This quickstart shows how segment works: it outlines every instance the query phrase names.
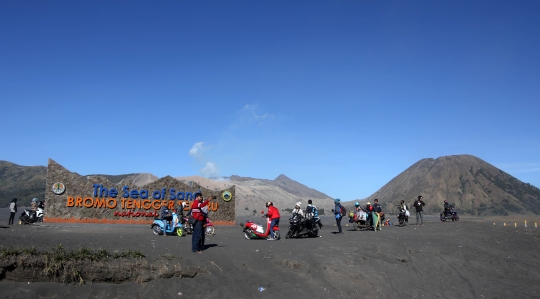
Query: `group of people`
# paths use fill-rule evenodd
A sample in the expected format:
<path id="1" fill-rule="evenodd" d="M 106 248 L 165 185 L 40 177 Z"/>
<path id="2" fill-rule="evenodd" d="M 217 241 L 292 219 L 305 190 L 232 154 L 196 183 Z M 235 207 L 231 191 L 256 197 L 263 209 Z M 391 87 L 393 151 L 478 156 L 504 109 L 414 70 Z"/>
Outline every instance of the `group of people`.
<path id="1" fill-rule="evenodd" d="M 9 205 L 10 215 L 8 222 L 8 225 L 13 225 L 16 212 L 17 212 L 17 203 L 18 199 L 17 198 L 13 198 Z M 30 205 L 30 210 L 35 213 L 38 209 L 39 208 L 44 209 L 45 205 L 43 201 L 41 201 L 37 198 L 33 198 Z"/>
<path id="2" fill-rule="evenodd" d="M 357 217 L 358 213 L 361 212 L 365 213 L 366 217 L 365 221 L 373 226 L 372 220 L 373 222 L 372 214 L 377 213 L 380 219 L 381 223 L 385 219 L 385 215 L 380 204 L 378 199 L 374 199 L 373 205 L 368 201 L 365 208 L 361 207 L 359 202 L 355 202 L 354 217 Z M 338 230 L 337 234 L 342 234 L 341 220 L 345 213 L 343 212 L 345 208 L 341 204 L 339 199 L 335 199 L 334 202 L 335 206 L 333 210 L 335 217 Z M 423 200 L 423 196 L 419 195 L 413 204 L 416 211 L 416 225 L 423 226 L 423 206 L 425 206 L 425 202 Z M 398 208 L 409 211 L 408 207 L 402 199 Z M 450 209 L 450 207 L 445 199 L 445 211 Z"/>
<path id="3" fill-rule="evenodd" d="M 312 220 L 322 229 L 323 225 L 320 220 L 319 213 L 317 207 L 313 204 L 312 200 L 308 200 L 308 204 L 304 212 L 301 207 L 303 203 L 297 202 L 294 209 L 292 211 L 292 217 L 300 217 Z M 270 238 L 266 239 L 270 241 L 277 240 L 274 235 L 274 230 L 272 229 L 276 226 L 279 226 L 280 218 L 280 213 L 278 209 L 274 207 L 273 203 L 269 201 L 265 204 L 268 210 L 265 216 L 269 218 L 271 222 L 269 227 L 270 231 Z"/>

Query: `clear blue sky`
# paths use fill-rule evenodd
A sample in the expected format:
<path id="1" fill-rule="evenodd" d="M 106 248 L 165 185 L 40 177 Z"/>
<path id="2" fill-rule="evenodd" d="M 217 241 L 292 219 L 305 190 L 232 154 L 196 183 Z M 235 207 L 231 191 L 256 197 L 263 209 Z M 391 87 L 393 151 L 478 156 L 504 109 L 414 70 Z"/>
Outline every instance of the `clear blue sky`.
<path id="1" fill-rule="evenodd" d="M 235 175 L 272 179 L 282 174 L 333 197 L 349 200 L 367 197 L 418 160 L 456 154 L 472 154 L 533 185 L 540 188 L 540 1 L 0 1 L 0 99 L 1 103 L 0 158 L 21 165 L 46 165 L 49 157 L 79 174 L 149 172 L 158 176 Z"/>

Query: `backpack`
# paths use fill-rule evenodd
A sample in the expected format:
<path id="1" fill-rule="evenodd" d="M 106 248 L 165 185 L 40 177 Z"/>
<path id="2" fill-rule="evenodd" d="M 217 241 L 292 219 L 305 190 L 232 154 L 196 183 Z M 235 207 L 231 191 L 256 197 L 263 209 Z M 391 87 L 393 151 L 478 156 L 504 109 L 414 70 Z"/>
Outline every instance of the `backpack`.
<path id="1" fill-rule="evenodd" d="M 313 215 L 313 217 L 317 217 L 319 216 L 318 213 L 318 209 L 314 206 L 312 205 L 308 205 L 306 208 L 306 216 L 308 213 Z"/>
<path id="2" fill-rule="evenodd" d="M 347 215 L 347 211 L 345 207 L 341 205 L 340 206 L 340 214 L 343 218 L 344 217 Z"/>

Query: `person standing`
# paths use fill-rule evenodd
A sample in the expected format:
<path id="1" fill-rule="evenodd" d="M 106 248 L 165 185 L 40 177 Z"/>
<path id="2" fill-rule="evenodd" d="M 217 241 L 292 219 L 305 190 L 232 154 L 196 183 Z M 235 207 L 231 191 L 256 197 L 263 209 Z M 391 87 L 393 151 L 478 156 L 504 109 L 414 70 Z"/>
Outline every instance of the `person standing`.
<path id="1" fill-rule="evenodd" d="M 416 211 L 416 225 L 417 225 L 423 226 L 423 207 L 425 204 L 423 201 L 423 196 L 419 195 L 417 200 L 414 202 L 413 206 L 415 207 Z M 419 225 L 419 221 L 420 219 L 420 223 Z"/>
<path id="2" fill-rule="evenodd" d="M 15 215 L 17 211 L 17 206 L 16 201 L 17 203 L 17 198 L 13 198 L 10 204 L 10 215 L 8 223 L 8 225 L 13 225 Z"/>
<path id="3" fill-rule="evenodd" d="M 203 225 L 205 222 L 205 217 L 203 211 L 202 213 L 202 208 L 206 206 L 213 197 L 209 197 L 206 201 L 203 202 L 203 197 L 202 193 L 198 192 L 195 195 L 195 199 L 191 207 L 192 216 L 194 217 L 195 221 L 193 225 L 192 242 L 192 252 L 201 254 L 204 247 L 203 235 L 204 233 Z"/>
<path id="4" fill-rule="evenodd" d="M 403 200 L 400 201 L 399 209 L 404 211 L 404 219 L 405 223 L 408 223 L 408 218 L 410 214 L 408 207 Z"/>
<path id="5" fill-rule="evenodd" d="M 340 199 L 336 198 L 334 201 L 335 205 L 335 208 L 333 209 L 334 215 L 335 213 L 336 224 L 338 228 L 338 234 L 342 234 L 342 230 L 341 223 L 342 215 L 341 211 L 342 207 L 340 203 Z"/>
<path id="6" fill-rule="evenodd" d="M 311 198 L 309 201 L 308 199 L 308 204 L 306 208 L 306 217 L 309 219 L 313 218 L 315 222 L 315 224 L 316 222 L 321 230 L 323 226 L 322 224 L 318 213 L 318 209 L 313 204 Z"/>
<path id="7" fill-rule="evenodd" d="M 276 240 L 273 229 L 275 226 L 279 226 L 280 216 L 279 210 L 278 209 L 274 207 L 272 202 L 268 202 L 267 201 L 266 206 L 268 209 L 266 216 L 270 218 L 271 222 L 270 227 L 270 238 L 267 240 L 271 241 Z"/>

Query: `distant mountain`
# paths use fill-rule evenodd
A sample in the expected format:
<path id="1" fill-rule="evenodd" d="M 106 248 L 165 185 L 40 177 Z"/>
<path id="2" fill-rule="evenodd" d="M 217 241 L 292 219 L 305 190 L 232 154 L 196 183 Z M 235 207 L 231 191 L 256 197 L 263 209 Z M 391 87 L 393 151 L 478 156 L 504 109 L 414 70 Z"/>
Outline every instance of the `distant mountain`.
<path id="1" fill-rule="evenodd" d="M 490 164 L 476 157 L 469 155 L 442 156 L 436 159 L 429 158 L 420 160 L 386 184 L 376 192 L 363 201 L 372 201 L 377 197 L 387 211 L 395 212 L 397 206 L 402 198 L 409 206 L 421 194 L 426 202 L 425 210 L 428 213 L 437 213 L 442 211 L 445 198 L 462 213 L 472 215 L 540 214 L 540 189 L 520 181 L 514 177 Z"/>
<path id="2" fill-rule="evenodd" d="M 44 199 L 46 180 L 47 167 L 43 166 L 22 166 L 6 161 L 0 161 L 0 207 L 7 207 L 13 198 L 18 198 L 17 206 L 28 206 L 34 197 Z"/>
<path id="3" fill-rule="evenodd" d="M 329 196 L 312 188 L 306 186 L 293 180 L 282 174 L 273 180 L 261 179 L 257 179 L 246 177 L 242 177 L 235 175 L 233 175 L 229 178 L 231 182 L 237 182 L 241 184 L 242 182 L 257 181 L 262 183 L 278 187 L 286 191 L 291 194 L 296 196 L 307 197 L 319 198 L 323 199 L 330 198 Z"/>
<path id="4" fill-rule="evenodd" d="M 301 202 L 304 209 L 307 203 L 310 198 L 316 206 L 321 210 L 322 208 L 327 214 L 333 207 L 333 199 L 325 194 L 306 186 L 283 175 L 278 176 L 275 180 L 261 179 L 233 175 L 229 177 L 209 179 L 197 176 L 183 177 L 176 177 L 176 179 L 181 180 L 188 184 L 191 181 L 195 182 L 206 188 L 220 190 L 226 188 L 231 185 L 236 185 L 236 215 L 240 215 L 247 216 L 256 214 L 265 209 L 265 202 L 272 201 L 276 207 L 282 211 L 294 208 L 295 202 Z"/>

